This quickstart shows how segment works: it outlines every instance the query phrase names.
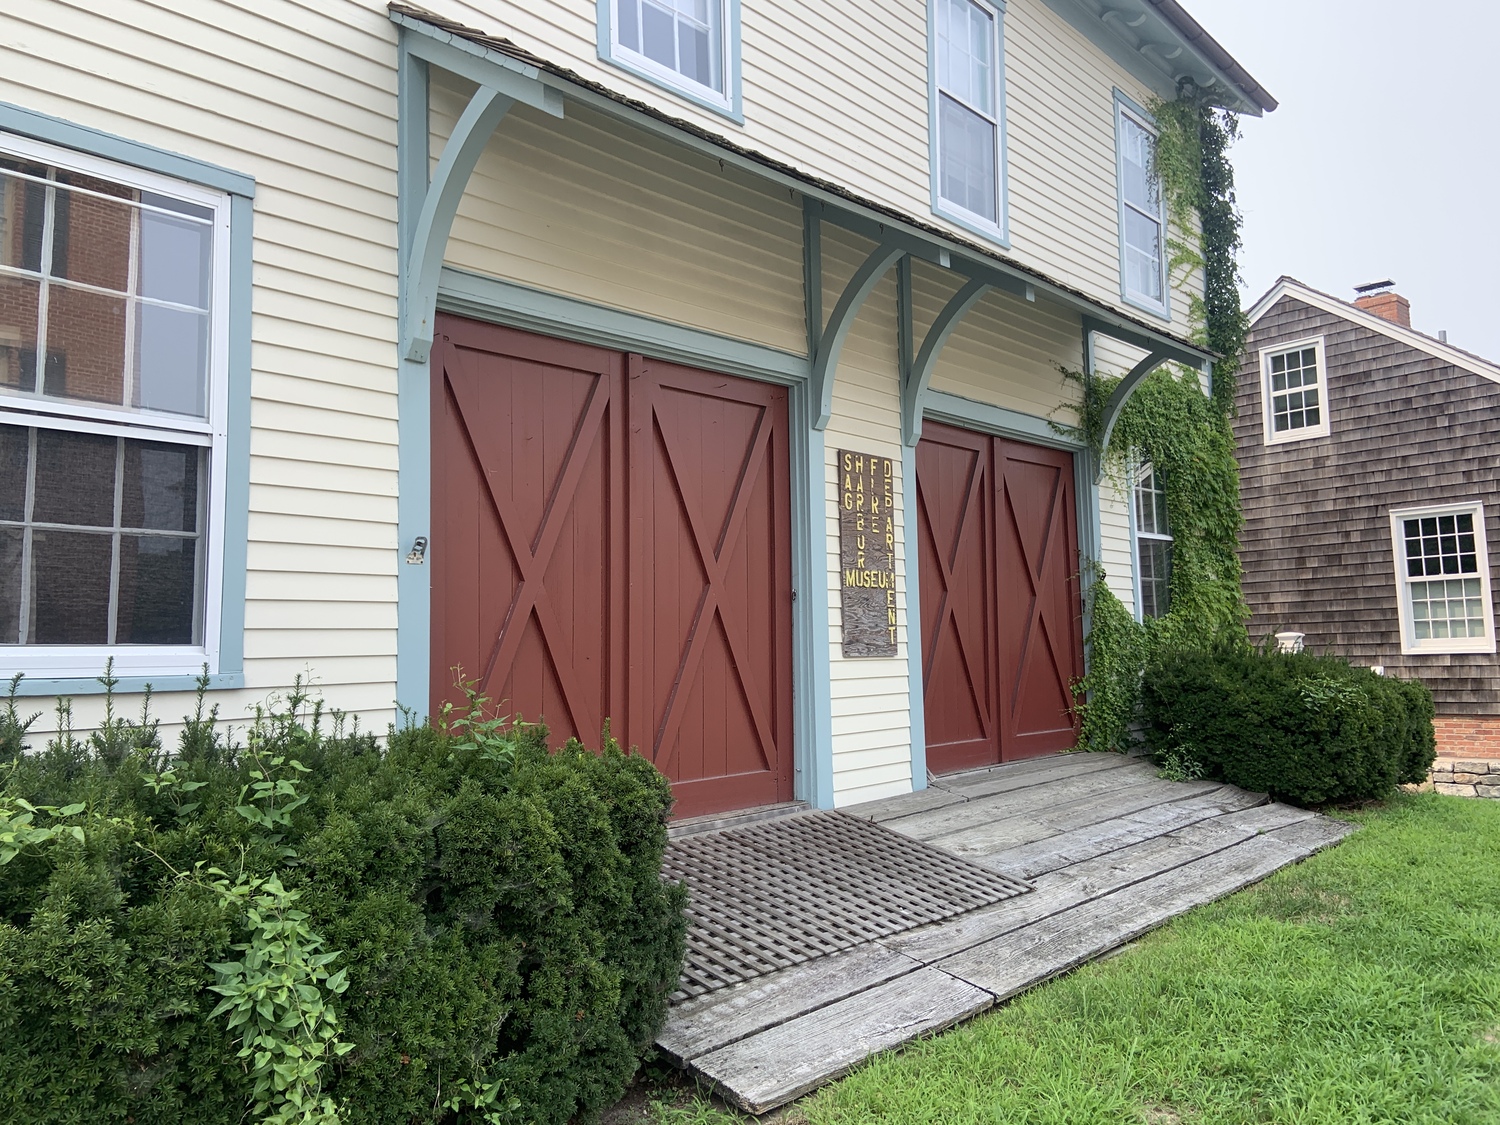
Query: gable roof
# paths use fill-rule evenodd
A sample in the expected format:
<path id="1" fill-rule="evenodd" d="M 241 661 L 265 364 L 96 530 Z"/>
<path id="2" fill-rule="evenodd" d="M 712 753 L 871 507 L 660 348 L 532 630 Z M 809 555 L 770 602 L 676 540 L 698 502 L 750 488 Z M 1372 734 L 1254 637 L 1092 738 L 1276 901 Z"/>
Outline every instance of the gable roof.
<path id="1" fill-rule="evenodd" d="M 1284 296 L 1290 296 L 1307 304 L 1430 355 L 1439 360 L 1500 384 L 1500 366 L 1473 354 L 1359 308 L 1353 304 L 1314 289 L 1291 277 L 1284 275 L 1249 309 L 1248 320 L 1251 328 Z"/>

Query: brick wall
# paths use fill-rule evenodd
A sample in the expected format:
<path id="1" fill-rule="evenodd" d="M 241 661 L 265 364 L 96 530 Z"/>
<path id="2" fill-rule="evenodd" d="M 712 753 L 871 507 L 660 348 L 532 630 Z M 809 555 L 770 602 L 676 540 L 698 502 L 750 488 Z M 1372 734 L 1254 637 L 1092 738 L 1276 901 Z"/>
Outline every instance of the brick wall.
<path id="1" fill-rule="evenodd" d="M 1438 755 L 1447 758 L 1500 758 L 1500 717 L 1468 715 L 1438 715 L 1434 722 Z"/>

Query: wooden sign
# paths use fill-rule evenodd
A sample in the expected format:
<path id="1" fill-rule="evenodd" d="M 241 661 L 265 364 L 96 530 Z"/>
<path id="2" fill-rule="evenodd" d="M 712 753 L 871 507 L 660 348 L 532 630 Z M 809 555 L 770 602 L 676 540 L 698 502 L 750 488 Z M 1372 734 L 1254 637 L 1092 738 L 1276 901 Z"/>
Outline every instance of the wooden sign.
<path id="1" fill-rule="evenodd" d="M 897 610 L 895 590 L 893 459 L 840 450 L 838 456 L 841 585 L 842 651 L 845 657 L 892 657 L 897 653 Z"/>

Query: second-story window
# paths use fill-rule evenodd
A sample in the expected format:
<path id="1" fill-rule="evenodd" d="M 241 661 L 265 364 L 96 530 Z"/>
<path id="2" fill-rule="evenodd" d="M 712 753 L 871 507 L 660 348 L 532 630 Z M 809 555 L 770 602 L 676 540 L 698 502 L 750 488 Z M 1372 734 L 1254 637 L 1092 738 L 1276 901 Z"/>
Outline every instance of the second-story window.
<path id="1" fill-rule="evenodd" d="M 1002 63 L 999 10 L 978 0 L 932 0 L 934 60 L 933 119 L 935 138 L 933 146 L 935 209 L 949 218 L 977 228 L 982 233 L 1005 240 L 1001 186 L 1004 166 L 1001 94 Z"/>
<path id="2" fill-rule="evenodd" d="M 1323 355 L 1323 341 L 1320 337 L 1261 352 L 1263 410 L 1266 445 L 1279 444 L 1304 438 L 1326 436 L 1330 433 Z"/>
<path id="3" fill-rule="evenodd" d="M 737 37 L 732 0 L 601 0 L 601 32 L 608 27 L 608 35 L 601 34 L 600 56 L 704 105 L 738 118 L 737 94 L 734 81 Z"/>
<path id="4" fill-rule="evenodd" d="M 1116 112 L 1121 266 L 1121 292 L 1123 300 L 1164 317 L 1169 317 L 1165 246 L 1165 211 L 1154 159 L 1157 132 L 1148 114 L 1116 94 Z"/>
<path id="5" fill-rule="evenodd" d="M 1161 617 L 1168 612 L 1170 601 L 1169 587 L 1172 540 L 1166 506 L 1166 495 L 1154 467 L 1148 464 L 1138 472 L 1133 500 L 1133 536 L 1135 540 L 1136 569 L 1139 615 L 1142 619 Z"/>

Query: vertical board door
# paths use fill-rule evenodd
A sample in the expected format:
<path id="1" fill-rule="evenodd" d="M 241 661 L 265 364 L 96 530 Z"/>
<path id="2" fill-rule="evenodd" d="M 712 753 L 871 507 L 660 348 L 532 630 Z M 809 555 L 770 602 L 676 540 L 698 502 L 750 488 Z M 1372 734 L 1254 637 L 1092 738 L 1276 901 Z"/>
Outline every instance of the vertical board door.
<path id="1" fill-rule="evenodd" d="M 673 782 L 679 816 L 786 800 L 792 792 L 789 494 L 785 390 L 451 317 L 442 317 L 433 356 L 431 706 L 462 700 L 456 678 L 472 681 L 506 713 L 548 724 L 554 746 L 572 736 L 597 747 L 606 720 L 617 739 L 649 756 Z"/>
<path id="2" fill-rule="evenodd" d="M 916 451 L 923 667 L 928 763 L 938 773 L 1065 750 L 1076 742 L 1076 721 L 1071 709 L 1071 682 L 1082 674 L 1082 645 L 1072 456 L 1067 453 L 928 423 Z"/>

